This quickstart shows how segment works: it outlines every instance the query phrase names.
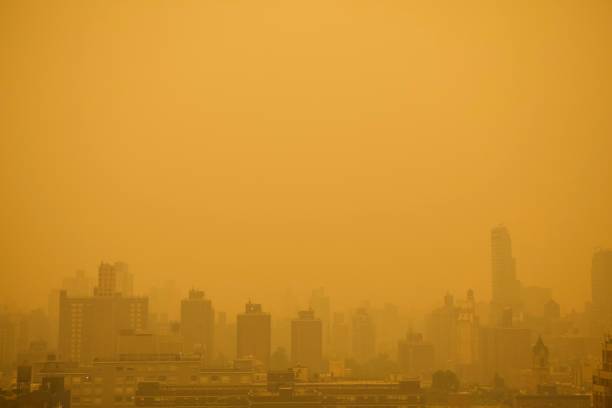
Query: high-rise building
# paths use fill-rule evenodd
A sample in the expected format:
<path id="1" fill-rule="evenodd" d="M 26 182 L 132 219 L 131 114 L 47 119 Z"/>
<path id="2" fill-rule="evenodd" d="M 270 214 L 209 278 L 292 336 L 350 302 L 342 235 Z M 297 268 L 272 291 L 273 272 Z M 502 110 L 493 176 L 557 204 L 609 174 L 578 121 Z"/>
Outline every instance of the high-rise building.
<path id="1" fill-rule="evenodd" d="M 64 291 L 60 291 L 59 306 L 59 320 L 58 349 L 59 357 L 64 360 L 88 362 L 98 358 L 114 358 L 117 352 L 117 340 L 121 331 L 130 330 L 138 333 L 146 330 L 148 321 L 148 299 L 143 297 L 127 297 L 117 290 L 117 271 L 121 269 L 108 263 L 102 263 L 99 268 L 98 275 L 98 285 L 94 290 L 95 296 L 71 297 Z"/>
<path id="2" fill-rule="evenodd" d="M 496 375 L 501 376 L 509 386 L 517 386 L 520 382 L 521 371 L 530 369 L 532 365 L 531 344 L 531 333 L 530 329 L 510 327 L 482 327 L 480 331 L 479 342 L 479 363 L 481 367 L 481 383 L 491 383 Z"/>
<path id="3" fill-rule="evenodd" d="M 427 339 L 433 344 L 435 352 L 436 367 L 441 368 L 450 369 L 454 367 L 457 344 L 456 338 L 457 332 L 457 320 L 459 312 L 452 295 L 448 294 L 444 298 L 444 305 L 434 310 L 428 317 L 426 321 L 427 335 Z"/>
<path id="4" fill-rule="evenodd" d="M 353 315 L 352 328 L 352 356 L 359 362 L 364 362 L 374 357 L 376 352 L 376 331 L 374 322 L 370 314 L 366 308 L 358 308 Z"/>
<path id="5" fill-rule="evenodd" d="M 245 312 L 237 315 L 237 358 L 241 358 L 252 357 L 261 362 L 265 367 L 269 367 L 270 356 L 271 352 L 271 318 L 269 313 L 263 312 L 261 305 L 249 302 L 245 306 Z"/>
<path id="6" fill-rule="evenodd" d="M 121 262 L 116 262 L 113 264 L 102 262 L 99 267 L 98 274 L 98 286 L 94 288 L 94 295 L 99 296 L 112 296 L 119 294 L 125 297 L 133 296 L 133 276 L 129 271 L 128 264 Z"/>
<path id="7" fill-rule="evenodd" d="M 434 369 L 434 348 L 432 344 L 423 340 L 422 334 L 409 332 L 406 337 L 398 342 L 398 364 L 401 373 L 409 377 L 426 377 L 430 376 Z"/>
<path id="8" fill-rule="evenodd" d="M 471 369 L 478 359 L 478 336 L 480 329 L 479 320 L 476 314 L 476 303 L 474 297 L 474 292 L 470 289 L 467 294 L 466 300 L 458 306 L 457 311 L 456 333 L 455 336 L 456 341 L 455 356 L 454 358 L 458 371 L 462 373 Z"/>
<path id="9" fill-rule="evenodd" d="M 307 311 L 300 311 L 297 318 L 292 320 L 291 329 L 291 360 L 293 364 L 307 367 L 310 373 L 317 373 L 321 372 L 322 364 L 322 352 L 323 334 L 322 321 L 315 317 L 314 311 L 309 310 Z"/>
<path id="10" fill-rule="evenodd" d="M 7 313 L 0 312 L 0 369 L 11 367 L 16 362 L 17 348 L 18 325 L 14 317 Z"/>
<path id="11" fill-rule="evenodd" d="M 345 314 L 337 311 L 334 315 L 334 319 L 331 328 L 331 351 L 330 355 L 335 359 L 345 359 L 350 353 L 351 346 L 350 337 L 350 327 L 345 318 Z"/>
<path id="12" fill-rule="evenodd" d="M 191 290 L 187 299 L 182 300 L 181 305 L 181 317 L 180 328 L 183 340 L 183 350 L 188 353 L 192 353 L 201 354 L 206 362 L 209 364 L 214 356 L 214 337 L 215 313 L 210 300 L 205 298 L 203 291 L 195 290 Z"/>
<path id="13" fill-rule="evenodd" d="M 117 350 L 117 341 L 119 334 L 122 330 L 131 330 L 135 332 L 142 332 L 146 330 L 148 318 L 148 299 L 139 297 L 101 296 L 72 298 L 67 296 L 66 291 L 61 291 L 60 296 L 59 329 L 58 350 L 60 358 L 65 360 L 87 362 L 92 361 L 97 358 L 114 358 Z"/>
<path id="14" fill-rule="evenodd" d="M 324 353 L 327 353 L 331 343 L 331 305 L 329 296 L 325 294 L 323 287 L 312 291 L 310 302 L 310 308 L 314 311 L 315 315 L 321 320 L 323 333 L 323 347 Z"/>
<path id="15" fill-rule="evenodd" d="M 236 329 L 235 322 L 230 323 L 228 321 L 226 312 L 217 312 L 214 331 L 215 341 L 214 350 L 215 354 L 215 358 L 219 358 L 222 360 L 233 360 L 236 356 Z"/>
<path id="16" fill-rule="evenodd" d="M 592 300 L 594 312 L 599 316 L 607 320 L 612 320 L 612 250 L 607 249 L 597 250 L 593 256 L 591 273 L 592 277 Z"/>
<path id="17" fill-rule="evenodd" d="M 505 308 L 509 307 L 518 310 L 520 305 L 520 283 L 517 279 L 516 270 L 516 261 L 513 255 L 511 237 L 506 227 L 499 226 L 492 229 L 491 234 L 491 250 L 492 272 L 492 304 L 493 308 L 491 317 L 493 318 L 492 323 L 497 324 L 496 319 L 499 319 L 499 312 Z"/>

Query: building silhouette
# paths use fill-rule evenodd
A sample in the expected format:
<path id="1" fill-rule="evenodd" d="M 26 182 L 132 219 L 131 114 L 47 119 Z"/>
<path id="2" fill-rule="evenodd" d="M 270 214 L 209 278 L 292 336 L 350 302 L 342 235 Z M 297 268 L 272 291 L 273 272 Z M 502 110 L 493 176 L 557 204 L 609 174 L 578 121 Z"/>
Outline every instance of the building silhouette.
<path id="1" fill-rule="evenodd" d="M 457 342 L 456 338 L 457 332 L 457 320 L 459 312 L 452 295 L 446 294 L 444 298 L 444 305 L 436 309 L 428 316 L 426 324 L 427 332 L 427 337 L 433 344 L 435 351 L 436 366 L 439 368 L 449 369 L 453 368 L 456 354 Z"/>
<path id="2" fill-rule="evenodd" d="M 321 372 L 322 366 L 323 328 L 322 321 L 315 317 L 314 311 L 310 310 L 306 311 L 300 311 L 297 318 L 293 319 L 291 323 L 291 360 L 292 364 L 307 367 L 310 373 L 317 373 Z"/>
<path id="3" fill-rule="evenodd" d="M 113 264 L 102 262 L 99 267 L 98 274 L 98 286 L 94 290 L 94 295 L 99 296 L 112 296 L 119 294 L 125 297 L 133 296 L 133 275 L 129 272 L 129 268 L 127 264 L 123 262 L 116 262 Z"/>
<path id="4" fill-rule="evenodd" d="M 374 357 L 376 353 L 376 330 L 374 322 L 370 314 L 366 308 L 358 308 L 353 315 L 352 326 L 352 357 L 359 362 L 364 362 Z"/>
<path id="5" fill-rule="evenodd" d="M 310 299 L 310 307 L 321 321 L 323 334 L 323 350 L 326 354 L 331 345 L 331 306 L 330 297 L 325 292 L 323 288 L 319 288 L 312 291 Z"/>
<path id="6" fill-rule="evenodd" d="M 492 294 L 492 323 L 497 325 L 500 315 L 500 311 L 505 308 L 509 307 L 516 311 L 519 311 L 521 294 L 520 283 L 517 278 L 516 271 L 516 261 L 513 255 L 511 237 L 506 227 L 502 226 L 498 226 L 491 230 Z"/>
<path id="7" fill-rule="evenodd" d="M 262 311 L 261 304 L 254 304 L 249 301 L 245 306 L 245 312 L 237 315 L 237 359 L 251 357 L 262 363 L 265 367 L 269 367 L 271 348 L 271 319 L 270 314 Z"/>
<path id="8" fill-rule="evenodd" d="M 142 332 L 147 328 L 148 318 L 148 299 L 144 297 L 124 297 L 117 289 L 116 270 L 109 263 L 101 263 L 98 274 L 98 285 L 94 290 L 95 297 L 69 297 L 65 290 L 60 292 L 59 305 L 59 319 L 58 352 L 61 358 L 66 360 L 86 362 L 99 358 L 113 358 L 117 351 L 117 340 L 121 330 L 130 330 L 136 332 Z"/>
<path id="9" fill-rule="evenodd" d="M 486 384 L 492 382 L 493 378 L 497 375 L 501 376 L 509 386 L 517 386 L 521 380 L 521 371 L 532 368 L 531 331 L 528 329 L 516 327 L 501 327 L 482 327 L 480 331 L 479 340 L 479 364 L 481 368 L 481 383 Z"/>
<path id="10" fill-rule="evenodd" d="M 602 249 L 595 252 L 592 258 L 592 267 L 591 271 L 592 287 L 592 303 L 595 314 L 602 320 L 607 323 L 603 329 L 608 329 L 612 320 L 612 250 L 606 249 Z"/>
<path id="11" fill-rule="evenodd" d="M 338 359 L 345 359 L 350 353 L 351 346 L 350 335 L 350 327 L 345 317 L 345 314 L 341 312 L 336 312 L 334 315 L 333 322 L 331 326 L 331 340 L 330 353 L 331 357 Z"/>
<path id="12" fill-rule="evenodd" d="M 398 365 L 401 373 L 409 377 L 430 377 L 434 369 L 435 363 L 434 356 L 434 348 L 432 344 L 423 340 L 422 334 L 418 333 L 409 332 L 405 339 L 401 339 L 398 343 Z"/>
<path id="13" fill-rule="evenodd" d="M 602 346 L 602 366 L 593 377 L 593 408 L 612 408 L 612 336 L 606 336 Z"/>
<path id="14" fill-rule="evenodd" d="M 456 343 L 454 349 L 454 354 L 453 359 L 456 370 L 463 379 L 475 380 L 478 375 L 477 370 L 479 343 L 480 326 L 479 319 L 476 313 L 476 306 L 474 292 L 470 289 L 467 293 L 466 300 L 457 306 L 457 320 L 455 324 L 455 332 L 454 336 Z"/>
<path id="15" fill-rule="evenodd" d="M 86 276 L 85 272 L 81 270 L 77 270 L 75 276 L 64 277 L 62 284 L 62 288 L 67 291 L 68 296 L 75 297 L 82 297 L 91 296 L 92 292 L 92 282 L 90 278 Z"/>
<path id="16" fill-rule="evenodd" d="M 180 329 L 183 342 L 183 351 L 187 353 L 195 353 L 201 355 L 206 363 L 210 363 L 214 355 L 214 343 L 215 313 L 211 300 L 206 299 L 203 291 L 192 289 L 189 293 L 188 298 L 181 301 L 181 312 Z"/>

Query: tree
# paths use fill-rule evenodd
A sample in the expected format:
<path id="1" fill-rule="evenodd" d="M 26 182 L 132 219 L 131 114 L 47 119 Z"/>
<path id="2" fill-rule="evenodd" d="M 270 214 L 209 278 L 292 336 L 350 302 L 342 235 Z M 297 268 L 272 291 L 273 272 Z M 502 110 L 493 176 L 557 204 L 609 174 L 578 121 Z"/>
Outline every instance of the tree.
<path id="1" fill-rule="evenodd" d="M 456 374 L 449 370 L 438 370 L 433 374 L 432 379 L 432 389 L 438 392 L 445 393 L 445 394 L 458 391 L 459 387 L 459 380 Z"/>

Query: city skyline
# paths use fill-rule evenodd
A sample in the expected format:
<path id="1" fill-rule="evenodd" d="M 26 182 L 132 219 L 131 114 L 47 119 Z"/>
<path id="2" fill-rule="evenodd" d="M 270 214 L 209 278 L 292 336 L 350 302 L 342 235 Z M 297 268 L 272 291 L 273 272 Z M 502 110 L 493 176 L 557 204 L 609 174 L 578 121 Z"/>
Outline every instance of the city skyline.
<path id="1" fill-rule="evenodd" d="M 358 407 L 371 408 L 612 408 L 612 0 L 61 0 L 1 0 L 0 13 L 0 408 Z"/>
<path id="2" fill-rule="evenodd" d="M 206 285 L 208 275 L 204 272 L 196 274 L 198 277 L 188 282 L 183 281 L 175 274 L 163 275 L 153 281 L 146 279 L 146 275 L 140 271 L 138 281 L 129 283 L 130 290 L 142 295 L 151 293 L 169 283 L 180 288 L 183 293 L 197 287 L 208 293 L 217 293 L 223 297 L 230 291 L 240 291 L 230 282 L 224 286 Z M 584 309 L 586 300 L 591 297 L 591 256 L 585 261 L 586 269 L 584 277 L 578 285 L 579 288 L 586 287 L 575 294 L 575 301 L 564 301 L 564 291 L 554 285 L 553 281 L 527 279 L 520 280 L 519 277 L 529 275 L 530 267 L 519 261 L 519 266 L 513 265 L 513 276 L 517 279 L 518 285 L 550 287 L 565 311 Z M 378 296 L 375 291 L 353 291 L 348 297 L 338 296 L 341 307 L 345 308 L 357 303 L 365 301 L 373 302 L 381 306 L 389 302 L 400 305 L 404 309 L 419 312 L 426 310 L 437 303 L 437 298 L 423 298 L 394 295 L 392 290 L 383 297 Z M 484 282 L 480 282 L 477 276 L 464 274 L 460 282 L 449 282 L 444 286 L 424 286 L 420 288 L 408 287 L 416 292 L 427 290 L 437 290 L 458 295 L 469 289 L 475 290 L 482 298 L 493 298 L 492 283 L 491 257 L 485 263 L 489 269 L 484 272 Z M 325 287 L 328 292 L 334 293 L 343 292 L 345 286 L 336 284 L 326 285 L 322 283 L 313 282 L 310 286 L 296 283 L 280 288 L 283 295 L 279 298 L 275 296 L 270 303 L 274 309 L 283 310 L 287 305 L 282 299 L 293 299 L 295 311 L 308 306 L 312 288 Z M 222 304 L 226 310 L 237 311 L 242 307 L 237 305 L 247 299 L 258 300 L 278 293 L 277 289 L 267 293 L 265 288 L 254 286 L 228 302 Z M 18 309 L 46 306 L 47 300 L 44 293 L 35 303 L 12 301 L 9 293 L 6 303 L 14 305 Z M 97 279 L 97 272 L 99 265 L 116 258 L 101 259 L 92 269 L 79 266 L 73 270 L 77 273 L 85 274 L 89 279 Z M 63 278 L 67 280 L 72 271 L 62 271 L 53 284 L 55 289 Z M 591 255 L 609 249 L 605 247 L 593 247 Z M 378 269 L 372 266 L 370 272 L 385 274 L 385 267 Z M 509 231 L 503 223 L 491 228 L 492 232 L 502 228 Z M 487 257 L 491 250 L 490 240 L 485 246 Z M 249 269 L 242 274 L 250 275 Z M 516 263 L 517 257 L 513 255 L 513 261 Z M 376 282 L 372 282 L 371 288 L 376 286 Z M 356 268 L 361 273 L 368 273 Z M 133 271 L 133 264 L 129 262 Z M 486 234 L 482 235 L 489 238 Z"/>

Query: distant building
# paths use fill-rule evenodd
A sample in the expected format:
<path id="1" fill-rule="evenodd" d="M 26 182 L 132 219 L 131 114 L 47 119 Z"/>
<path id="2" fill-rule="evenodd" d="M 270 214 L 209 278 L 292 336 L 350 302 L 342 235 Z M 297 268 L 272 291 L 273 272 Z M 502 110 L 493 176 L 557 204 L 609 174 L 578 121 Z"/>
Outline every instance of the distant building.
<path id="1" fill-rule="evenodd" d="M 455 304 L 453 296 L 447 294 L 444 298 L 444 305 L 431 313 L 426 320 L 426 337 L 433 344 L 435 352 L 435 364 L 437 368 L 452 369 L 455 363 L 457 344 L 457 320 L 459 315 L 459 311 Z"/>
<path id="2" fill-rule="evenodd" d="M 26 389 L 21 389 L 18 393 L 0 394 L 0 407 L 13 408 L 19 408 L 23 407 L 34 408 L 69 408 L 71 405 L 71 396 L 70 392 L 64 389 L 64 379 L 60 377 L 44 378 L 39 388 L 31 391 L 28 383 Z"/>
<path id="3" fill-rule="evenodd" d="M 181 317 L 180 328 L 183 341 L 183 350 L 188 353 L 195 353 L 203 355 L 206 362 L 210 363 L 214 356 L 214 340 L 215 318 L 215 312 L 212 306 L 211 300 L 205 298 L 204 292 L 196 290 L 191 290 L 187 299 L 182 300 L 181 305 Z"/>
<path id="4" fill-rule="evenodd" d="M 373 358 L 376 354 L 376 329 L 372 318 L 366 308 L 358 308 L 353 315 L 352 330 L 352 356 L 359 362 L 364 362 Z"/>
<path id="5" fill-rule="evenodd" d="M 7 313 L 0 312 L 0 369 L 12 367 L 16 360 L 17 354 L 17 346 L 18 326 L 14 317 Z"/>
<path id="6" fill-rule="evenodd" d="M 398 342 L 398 364 L 401 373 L 408 377 L 418 377 L 425 378 L 430 377 L 434 369 L 435 360 L 434 359 L 434 348 L 432 344 L 424 341 L 422 335 L 409 332 L 406 337 Z"/>
<path id="7" fill-rule="evenodd" d="M 236 327 L 235 322 L 229 323 L 227 320 L 227 312 L 218 312 L 215 324 L 215 331 L 214 329 L 215 340 L 214 351 L 216 355 L 215 358 L 219 357 L 224 359 L 231 360 L 235 359 L 236 353 Z"/>
<path id="8" fill-rule="evenodd" d="M 550 301 L 545 304 L 544 309 L 544 317 L 549 320 L 553 320 L 558 319 L 561 317 L 561 312 L 560 305 L 555 301 L 551 299 Z"/>
<path id="9" fill-rule="evenodd" d="M 532 365 L 531 370 L 525 370 L 523 382 L 520 389 L 525 389 L 532 393 L 537 392 L 545 388 L 550 388 L 553 382 L 551 378 L 551 369 L 549 359 L 549 349 L 544 343 L 540 335 L 532 349 Z"/>
<path id="10" fill-rule="evenodd" d="M 65 291 L 60 291 L 59 308 L 59 319 L 58 352 L 61 359 L 84 362 L 102 358 L 113 358 L 117 352 L 117 341 L 121 330 L 130 330 L 136 332 L 146 331 L 148 319 L 148 299 L 141 297 L 124 297 L 117 289 L 116 270 L 111 264 L 103 263 L 99 267 L 98 286 L 94 289 L 95 297 L 69 297 Z"/>
<path id="11" fill-rule="evenodd" d="M 323 334 L 323 352 L 327 353 L 332 341 L 331 332 L 331 304 L 329 296 L 325 292 L 323 288 L 319 288 L 312 291 L 310 302 L 310 307 L 321 321 Z"/>
<path id="12" fill-rule="evenodd" d="M 490 317 L 492 324 L 499 324 L 499 312 L 505 308 L 509 307 L 515 310 L 519 310 L 521 302 L 520 297 L 521 288 L 516 273 L 516 261 L 513 255 L 511 237 L 506 227 L 502 226 L 498 226 L 491 230 L 491 250 L 492 272 L 492 313 Z"/>
<path id="13" fill-rule="evenodd" d="M 525 395 L 517 395 L 515 398 L 514 407 L 519 408 L 591 408 L 591 399 L 590 395 L 582 394 L 553 394 L 549 395 L 543 394 L 529 394 Z"/>
<path id="14" fill-rule="evenodd" d="M 92 295 L 92 282 L 90 278 L 86 276 L 85 272 L 79 269 L 74 276 L 67 277 L 63 279 L 62 289 L 65 290 L 70 297 L 84 297 Z"/>
<path id="15" fill-rule="evenodd" d="M 303 366 L 309 369 L 309 373 L 320 373 L 322 368 L 322 355 L 323 333 L 322 321 L 316 317 L 313 310 L 299 312 L 298 318 L 292 320 L 291 325 L 291 364 Z"/>
<path id="16" fill-rule="evenodd" d="M 94 288 L 94 296 L 113 296 L 118 294 L 127 297 L 133 296 L 133 276 L 129 271 L 128 264 L 121 262 L 116 262 L 113 264 L 102 262 L 99 267 L 98 274 L 98 286 Z"/>
<path id="17" fill-rule="evenodd" d="M 237 358 L 244 358 L 250 356 L 260 361 L 265 367 L 269 367 L 271 348 L 271 318 L 269 313 L 264 313 L 260 304 L 256 304 L 249 302 L 245 305 L 245 312 L 237 315 Z"/>
<path id="18" fill-rule="evenodd" d="M 604 340 L 602 348 L 602 366 L 593 377 L 593 408 L 612 408 L 612 337 L 608 336 Z"/>
<path id="19" fill-rule="evenodd" d="M 48 361 L 34 367 L 33 374 L 35 384 L 42 378 L 63 378 L 67 389 L 71 395 L 70 405 L 74 408 L 105 407 L 118 407 L 133 406 L 135 393 L 139 383 L 157 382 L 166 386 L 199 387 L 214 388 L 252 384 L 255 376 L 251 370 L 238 368 L 211 369 L 202 367 L 201 361 L 196 358 L 186 358 L 178 354 L 145 354 L 139 353 L 135 355 L 124 355 L 117 359 L 102 359 L 87 365 L 60 361 Z"/>
<path id="20" fill-rule="evenodd" d="M 540 317 L 544 317 L 546 310 L 546 305 L 552 301 L 552 289 L 534 286 L 526 286 L 521 288 L 521 302 L 523 311 L 531 316 Z"/>
<path id="21" fill-rule="evenodd" d="M 532 365 L 531 342 L 531 333 L 529 329 L 510 327 L 484 327 L 480 329 L 479 354 L 479 362 L 481 366 L 481 382 L 489 385 L 497 374 L 504 379 L 506 384 L 512 386 L 517 386 L 521 380 L 521 370 L 529 369 Z"/>
<path id="22" fill-rule="evenodd" d="M 116 262 L 112 265 L 116 276 L 116 291 L 125 297 L 130 297 L 134 295 L 133 286 L 133 280 L 134 282 L 133 274 L 129 271 L 129 267 L 127 263 L 123 262 Z"/>
<path id="23" fill-rule="evenodd" d="M 592 301 L 594 311 L 598 317 L 604 320 L 606 324 L 604 329 L 610 329 L 612 320 L 612 250 L 607 249 L 598 250 L 593 256 L 591 273 L 592 277 Z"/>
<path id="24" fill-rule="evenodd" d="M 335 312 L 333 322 L 331 328 L 331 340 L 330 355 L 336 359 L 345 359 L 350 353 L 351 344 L 350 337 L 350 327 L 345 318 L 344 314 L 340 312 Z"/>
<path id="25" fill-rule="evenodd" d="M 457 306 L 457 319 L 455 325 L 455 332 L 454 337 L 456 344 L 455 344 L 453 360 L 456 371 L 464 381 L 475 381 L 478 376 L 477 364 L 479 359 L 479 345 L 480 325 L 478 316 L 476 314 L 476 304 L 473 290 L 470 289 L 467 294 L 466 300 Z"/>
<path id="26" fill-rule="evenodd" d="M 205 385 L 193 386 L 176 386 L 153 382 L 139 384 L 135 397 L 134 405 L 138 407 L 157 407 L 161 405 L 169 407 L 197 406 L 227 406 L 300 408 L 305 407 L 337 407 L 358 406 L 362 408 L 421 408 L 425 406 L 424 396 L 418 381 L 407 381 L 391 383 L 377 382 L 296 382 L 291 372 L 273 372 L 267 377 L 267 382 L 251 384 L 232 384 L 222 387 L 210 387 Z M 206 401 L 204 405 L 201 401 Z"/>

